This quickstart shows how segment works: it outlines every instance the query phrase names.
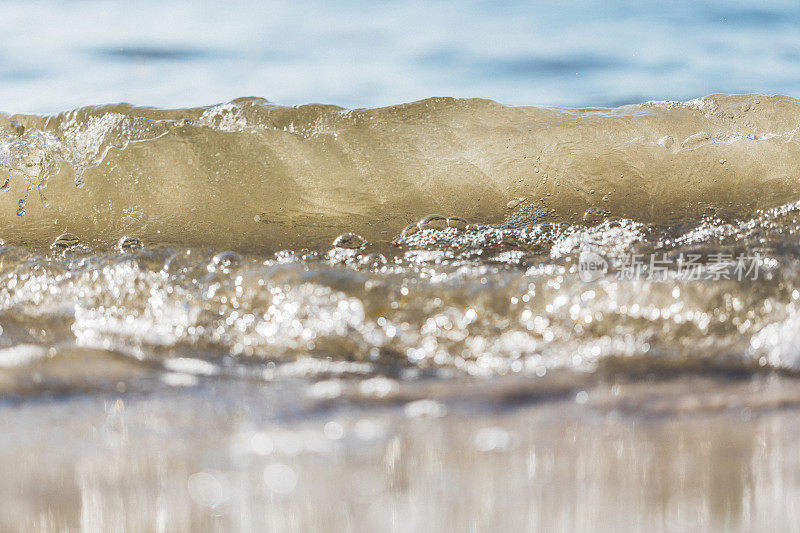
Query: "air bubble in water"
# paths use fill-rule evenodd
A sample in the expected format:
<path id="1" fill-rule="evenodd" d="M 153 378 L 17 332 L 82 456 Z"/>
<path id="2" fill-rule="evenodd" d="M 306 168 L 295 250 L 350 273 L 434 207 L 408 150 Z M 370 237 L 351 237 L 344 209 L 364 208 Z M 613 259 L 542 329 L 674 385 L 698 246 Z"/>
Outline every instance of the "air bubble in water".
<path id="1" fill-rule="evenodd" d="M 675 140 L 673 137 L 669 136 L 663 136 L 665 137 L 661 137 L 658 141 L 658 145 L 667 149 L 672 149 L 675 144 Z"/>
<path id="2" fill-rule="evenodd" d="M 584 214 L 583 217 L 584 222 L 591 223 L 597 223 L 601 221 L 608 216 L 607 212 L 601 209 L 596 207 L 589 208 Z"/>
<path id="3" fill-rule="evenodd" d="M 50 206 L 50 203 L 43 191 L 46 186 L 43 186 L 41 183 L 37 188 L 38 195 L 41 203 L 46 208 Z"/>
<path id="4" fill-rule="evenodd" d="M 359 261 L 359 265 L 366 268 L 379 268 L 387 264 L 387 259 L 383 254 L 377 253 L 370 253 L 362 257 Z"/>
<path id="5" fill-rule="evenodd" d="M 468 223 L 465 219 L 458 217 L 448 217 L 447 220 L 447 227 L 463 230 L 467 228 Z"/>
<path id="6" fill-rule="evenodd" d="M 79 188 L 83 188 L 85 184 L 85 178 L 83 174 L 83 170 L 79 169 L 75 169 L 74 174 L 74 182 L 76 187 Z"/>
<path id="7" fill-rule="evenodd" d="M 122 252 L 129 252 L 139 250 L 143 248 L 143 244 L 141 240 L 135 237 L 131 236 L 123 236 L 118 243 L 118 249 Z"/>
<path id="8" fill-rule="evenodd" d="M 681 148 L 688 150 L 693 150 L 705 145 L 715 142 L 710 135 L 704 132 L 700 132 L 689 137 L 682 143 Z"/>
<path id="9" fill-rule="evenodd" d="M 418 232 L 420 228 L 419 227 L 418 223 L 412 223 L 405 227 L 401 233 L 401 238 L 405 238 L 410 236 Z"/>
<path id="10" fill-rule="evenodd" d="M 420 229 L 442 229 L 446 226 L 447 222 L 447 218 L 441 215 L 435 214 L 430 214 L 419 221 L 418 225 Z"/>
<path id="11" fill-rule="evenodd" d="M 80 242 L 79 238 L 75 235 L 70 233 L 65 233 L 58 236 L 51 246 L 52 249 L 57 250 L 65 250 L 70 249 L 78 245 Z"/>
<path id="12" fill-rule="evenodd" d="M 241 257 L 236 252 L 230 251 L 225 251 L 214 256 L 206 269 L 210 272 L 222 272 L 226 273 L 237 266 L 241 263 Z"/>
<path id="13" fill-rule="evenodd" d="M 367 242 L 364 238 L 357 234 L 353 233 L 346 233 L 337 237 L 332 244 L 334 248 L 356 249 L 360 249 L 366 246 Z"/>
<path id="14" fill-rule="evenodd" d="M 517 234 L 515 233 L 503 233 L 500 238 L 501 244 L 508 246 L 518 246 L 521 244 Z"/>

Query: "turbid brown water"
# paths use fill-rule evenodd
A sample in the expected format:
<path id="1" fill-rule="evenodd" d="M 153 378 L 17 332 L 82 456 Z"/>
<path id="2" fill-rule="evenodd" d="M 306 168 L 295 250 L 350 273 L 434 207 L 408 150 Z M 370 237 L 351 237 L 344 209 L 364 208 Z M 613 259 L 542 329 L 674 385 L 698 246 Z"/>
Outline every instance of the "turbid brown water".
<path id="1" fill-rule="evenodd" d="M 404 226 L 434 212 L 487 224 L 502 223 L 523 208 L 542 207 L 554 221 L 580 222 L 587 209 L 594 208 L 642 222 L 675 224 L 695 220 L 710 213 L 747 217 L 760 208 L 777 207 L 797 198 L 796 172 L 800 157 L 795 138 L 800 122 L 798 101 L 787 97 L 716 96 L 685 103 L 651 103 L 614 109 L 571 110 L 509 107 L 483 100 L 432 99 L 387 108 L 351 111 L 329 106 L 276 107 L 254 98 L 210 108 L 165 111 L 117 106 L 90 108 L 51 117 L 13 116 L 2 119 L 6 131 L 1 160 L 10 171 L 9 193 L 0 196 L 2 235 L 8 242 L 50 242 L 65 231 L 95 242 L 114 241 L 126 232 L 161 243 L 275 251 L 287 248 L 319 246 L 350 230 L 374 242 L 391 240 Z M 18 200 L 25 198 L 25 216 L 17 218 Z M 47 198 L 47 207 L 38 199 L 39 192 Z"/>
<path id="2" fill-rule="evenodd" d="M 568 530 L 791 530 L 799 518 L 792 503 L 800 473 L 794 457 L 800 312 L 798 101 L 785 97 L 717 95 L 688 102 L 655 102 L 612 109 L 567 110 L 508 107 L 484 100 L 435 99 L 388 108 L 350 111 L 328 106 L 277 107 L 253 98 L 204 109 L 158 110 L 113 105 L 51 116 L 0 117 L 0 164 L 9 172 L 0 201 L 0 414 L 11 429 L 3 440 L 2 525 L 33 530 L 310 530 Z"/>

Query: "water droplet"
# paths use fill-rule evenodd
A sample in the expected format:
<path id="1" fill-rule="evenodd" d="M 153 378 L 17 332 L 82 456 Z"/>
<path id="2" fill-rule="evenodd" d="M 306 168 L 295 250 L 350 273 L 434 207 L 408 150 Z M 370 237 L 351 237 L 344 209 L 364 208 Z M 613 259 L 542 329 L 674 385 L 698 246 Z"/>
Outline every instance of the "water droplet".
<path id="1" fill-rule="evenodd" d="M 210 272 L 220 272 L 227 273 L 241 263 L 241 257 L 236 252 L 230 251 L 225 251 L 214 256 L 206 269 Z"/>
<path id="2" fill-rule="evenodd" d="M 590 208 L 584 213 L 583 218 L 584 222 L 591 223 L 597 223 L 601 221 L 608 216 L 608 213 L 602 209 L 595 207 Z"/>
<path id="3" fill-rule="evenodd" d="M 25 203 L 24 199 L 20 199 L 18 203 L 18 208 L 16 212 L 17 216 L 24 216 L 26 212 L 25 207 Z"/>
<path id="4" fill-rule="evenodd" d="M 334 248 L 358 249 L 363 248 L 368 243 L 365 239 L 359 235 L 354 233 L 346 233 L 337 237 L 332 244 Z"/>
<path id="5" fill-rule="evenodd" d="M 79 238 L 75 235 L 70 233 L 65 233 L 58 236 L 51 246 L 52 249 L 57 250 L 67 250 L 77 246 L 80 242 Z"/>
<path id="6" fill-rule="evenodd" d="M 143 244 L 141 240 L 135 237 L 131 236 L 123 236 L 118 243 L 118 249 L 122 252 L 129 252 L 139 250 L 143 248 Z"/>
<path id="7" fill-rule="evenodd" d="M 4 192 L 10 189 L 10 177 L 6 177 L 0 186 L 0 192 Z"/>

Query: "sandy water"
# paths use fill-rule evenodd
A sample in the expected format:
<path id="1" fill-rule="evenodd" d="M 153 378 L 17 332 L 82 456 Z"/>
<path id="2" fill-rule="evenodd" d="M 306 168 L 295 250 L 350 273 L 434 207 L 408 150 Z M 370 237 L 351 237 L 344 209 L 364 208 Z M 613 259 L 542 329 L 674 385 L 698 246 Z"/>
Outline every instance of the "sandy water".
<path id="1" fill-rule="evenodd" d="M 758 94 L 646 103 L 616 108 L 565 109 L 504 106 L 491 101 L 440 98 L 384 108 L 351 110 L 330 106 L 281 107 L 253 97 L 202 108 L 161 110 L 123 105 L 92 107 L 55 115 L 0 116 L 0 281 L 0 416 L 9 430 L 2 439 L 4 480 L 0 520 L 8 529 L 45 530 L 399 530 L 673 530 L 791 530 L 798 520 L 792 504 L 800 477 L 795 456 L 800 298 L 798 149 L 800 106 L 793 98 Z"/>

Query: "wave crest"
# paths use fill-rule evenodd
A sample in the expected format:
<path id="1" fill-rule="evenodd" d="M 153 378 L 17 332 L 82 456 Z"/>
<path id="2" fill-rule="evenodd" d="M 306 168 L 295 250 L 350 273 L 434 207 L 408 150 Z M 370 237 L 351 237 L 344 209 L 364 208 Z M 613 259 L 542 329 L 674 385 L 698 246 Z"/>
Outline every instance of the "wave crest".
<path id="1" fill-rule="evenodd" d="M 389 242 L 406 226 L 432 212 L 483 224 L 529 224 L 543 221 L 580 223 L 588 211 L 650 223 L 679 224 L 709 216 L 748 218 L 758 211 L 798 200 L 800 102 L 789 97 L 754 95 L 714 95 L 686 102 L 652 102 L 613 109 L 565 109 L 504 106 L 491 101 L 437 98 L 385 108 L 349 110 L 323 105 L 281 107 L 253 97 L 207 108 L 163 110 L 117 105 L 87 108 L 53 116 L 0 116 L 0 165 L 8 174 L 0 179 L 0 236 L 8 241 L 48 244 L 60 233 L 73 233 L 88 241 L 115 243 L 125 234 L 151 242 L 267 250 L 328 245 L 335 236 L 352 231 L 372 242 Z"/>

